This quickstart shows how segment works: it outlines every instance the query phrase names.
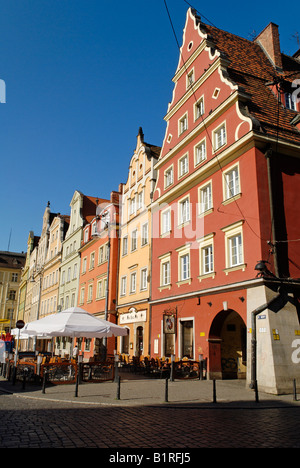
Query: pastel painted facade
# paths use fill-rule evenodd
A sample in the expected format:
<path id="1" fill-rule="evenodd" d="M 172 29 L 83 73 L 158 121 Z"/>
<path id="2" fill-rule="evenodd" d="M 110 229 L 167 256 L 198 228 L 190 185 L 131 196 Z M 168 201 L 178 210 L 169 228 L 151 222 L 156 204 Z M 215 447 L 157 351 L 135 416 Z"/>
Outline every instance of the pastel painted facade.
<path id="1" fill-rule="evenodd" d="M 136 148 L 130 162 L 127 182 L 123 185 L 121 202 L 122 210 L 120 233 L 120 246 L 118 288 L 118 324 L 129 329 L 128 336 L 119 338 L 118 348 L 121 353 L 130 356 L 136 356 L 149 355 L 150 347 L 150 309 L 149 305 L 151 277 L 151 204 L 156 176 L 155 167 L 161 148 L 144 142 L 144 137 L 141 127 L 137 137 Z"/>
<path id="2" fill-rule="evenodd" d="M 43 280 L 41 296 L 40 318 L 57 312 L 60 273 L 62 250 L 62 244 L 69 226 L 69 216 L 65 216 L 58 214 L 54 218 L 49 228 L 49 241 L 46 258 L 45 260 L 43 274 Z"/>
<path id="3" fill-rule="evenodd" d="M 153 200 L 152 281 L 151 304 L 152 312 L 151 353 L 154 357 L 174 355 L 178 358 L 206 359 L 209 378 L 247 378 L 252 383 L 254 372 L 251 363 L 253 340 L 252 325 L 253 311 L 276 297 L 278 285 L 293 282 L 293 286 L 286 290 L 288 306 L 276 314 L 266 307 L 259 318 L 255 317 L 258 323 L 255 374 L 261 388 L 274 393 L 290 390 L 293 378 L 300 378 L 299 369 L 292 363 L 291 354 L 292 338 L 299 329 L 299 308 L 293 296 L 299 297 L 299 244 L 286 241 L 299 238 L 299 222 L 295 200 L 299 178 L 299 157 L 300 135 L 293 121 L 296 109 L 278 107 L 276 95 L 266 85 L 276 73 L 276 69 L 265 50 L 259 43 L 246 40 L 204 24 L 194 10 L 188 9 L 179 62 L 175 75 L 173 96 L 165 118 L 167 125 L 161 154 L 156 167 L 158 174 Z M 281 353 L 284 348 L 284 356 L 279 357 L 273 331 L 282 329 Z M 268 270 L 255 270 L 258 260 L 268 261 Z M 300 71 L 299 62 L 290 58 L 288 68 Z M 275 27 L 270 37 L 274 42 L 279 40 Z M 277 114 L 283 127 L 276 128 Z M 265 157 L 267 150 L 273 150 L 273 156 Z M 271 184 L 276 180 L 280 189 L 276 190 Z M 287 79 L 286 87 L 291 89 L 291 79 Z M 290 316 L 284 326 L 284 315 Z"/>
<path id="4" fill-rule="evenodd" d="M 76 190 L 73 195 L 70 205 L 71 208 L 69 226 L 62 245 L 62 257 L 60 271 L 60 277 L 58 297 L 58 311 L 73 307 L 77 305 L 78 297 L 79 275 L 80 267 L 80 250 L 84 226 L 90 223 L 95 216 L 97 204 L 97 197 L 88 196 Z M 70 355 L 72 343 L 72 339 L 63 337 L 56 341 L 56 351 L 62 355 L 66 354 Z"/>
<path id="5" fill-rule="evenodd" d="M 17 318 L 18 320 L 17 314 L 20 297 L 20 288 L 22 267 L 24 267 L 27 254 L 7 251 L 1 251 L 0 254 L 0 336 L 10 332 L 13 327 L 14 329 Z"/>
<path id="6" fill-rule="evenodd" d="M 116 323 L 116 300 L 118 257 L 119 200 L 119 193 L 114 191 L 111 194 L 110 200 L 102 199 L 98 200 L 96 213 L 91 222 L 84 227 L 80 250 L 81 262 L 79 281 L 78 306 L 100 318 L 111 322 Z M 83 339 L 77 341 L 84 360 L 93 359 L 103 359 L 104 355 L 113 355 L 116 348 L 116 341 L 114 337 L 106 339 Z"/>

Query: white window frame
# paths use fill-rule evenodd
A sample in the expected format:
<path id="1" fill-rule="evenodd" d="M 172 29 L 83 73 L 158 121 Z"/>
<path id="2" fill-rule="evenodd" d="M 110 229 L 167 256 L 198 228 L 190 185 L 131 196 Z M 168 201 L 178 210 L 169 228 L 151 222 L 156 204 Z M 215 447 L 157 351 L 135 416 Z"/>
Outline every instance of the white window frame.
<path id="1" fill-rule="evenodd" d="M 122 238 L 122 256 L 124 256 L 128 254 L 128 235 L 127 235 Z"/>
<path id="2" fill-rule="evenodd" d="M 169 207 L 167 208 L 161 212 L 161 236 L 169 234 L 171 231 L 171 208 Z"/>
<path id="3" fill-rule="evenodd" d="M 178 280 L 177 285 L 180 286 L 180 284 L 191 283 L 191 265 L 190 250 L 190 246 L 189 244 L 181 247 L 175 250 L 178 252 Z"/>
<path id="4" fill-rule="evenodd" d="M 148 222 L 145 222 L 141 227 L 142 232 L 141 241 L 141 246 L 144 246 L 148 244 L 149 242 L 149 234 L 148 229 L 149 231 Z"/>
<path id="5" fill-rule="evenodd" d="M 193 85 L 195 82 L 195 71 L 193 67 L 186 75 L 186 89 L 188 89 L 193 86 Z"/>
<path id="6" fill-rule="evenodd" d="M 174 181 L 174 167 L 175 166 L 171 165 L 164 171 L 164 187 L 165 189 L 173 185 Z"/>
<path id="7" fill-rule="evenodd" d="M 186 112 L 178 121 L 178 136 L 182 135 L 184 133 L 188 130 L 188 113 Z"/>
<path id="8" fill-rule="evenodd" d="M 141 269 L 140 274 L 140 290 L 143 291 L 148 289 L 148 269 L 149 268 L 145 267 Z"/>
<path id="9" fill-rule="evenodd" d="M 245 270 L 246 266 L 244 262 L 244 252 L 243 229 L 243 221 L 238 222 L 221 229 L 225 235 L 225 260 L 226 264 L 225 273 L 228 274 L 228 272 L 233 271 L 237 269 L 241 269 Z M 237 253 L 238 257 L 237 261 L 234 261 L 234 248 L 237 247 L 233 245 L 233 241 L 236 245 L 237 240 L 240 240 Z"/>
<path id="10" fill-rule="evenodd" d="M 187 174 L 189 171 L 189 154 L 187 153 L 178 159 L 178 178 L 180 178 Z"/>
<path id="11" fill-rule="evenodd" d="M 199 247 L 199 275 L 198 279 L 201 281 L 202 278 L 215 277 L 214 264 L 214 233 L 212 233 L 207 235 L 202 238 L 198 239 Z M 207 270 L 206 267 L 205 256 L 205 252 L 208 248 L 211 251 L 210 256 L 209 268 Z"/>
<path id="12" fill-rule="evenodd" d="M 194 150 L 194 163 L 195 167 L 207 159 L 207 155 L 206 138 L 203 138 L 199 143 L 195 145 Z"/>
<path id="13" fill-rule="evenodd" d="M 120 295 L 121 297 L 126 296 L 127 288 L 127 277 L 126 275 L 121 277 L 120 288 Z"/>
<path id="14" fill-rule="evenodd" d="M 212 182 L 211 180 L 206 182 L 206 183 L 199 187 L 198 192 L 199 210 L 199 214 L 201 215 L 212 211 L 213 207 L 213 199 L 212 186 Z"/>
<path id="15" fill-rule="evenodd" d="M 159 257 L 160 263 L 160 288 L 159 286 L 160 291 L 163 289 L 170 289 L 171 287 L 171 252 L 167 252 L 167 253 Z M 168 265 L 167 277 L 166 275 L 166 265 Z"/>
<path id="16" fill-rule="evenodd" d="M 178 225 L 180 226 L 190 222 L 191 216 L 191 212 L 190 214 L 191 209 L 190 204 L 190 196 L 188 195 L 178 201 Z M 187 203 L 187 209 L 184 208 L 185 203 Z"/>
<path id="17" fill-rule="evenodd" d="M 130 274 L 130 294 L 135 294 L 137 289 L 137 272 L 135 271 L 131 273 Z"/>
<path id="18" fill-rule="evenodd" d="M 227 144 L 227 137 L 226 122 L 221 123 L 216 129 L 213 130 L 213 143 L 214 151 L 216 151 Z"/>
<path id="19" fill-rule="evenodd" d="M 236 164 L 227 169 L 223 173 L 223 199 L 224 201 L 232 199 L 237 196 L 239 196 L 241 192 L 241 188 L 240 173 L 239 163 L 236 163 Z M 231 178 L 234 177 L 234 179 Z M 233 186 L 232 184 L 233 181 Z"/>
<path id="20" fill-rule="evenodd" d="M 138 231 L 136 227 L 131 233 L 131 252 L 133 252 L 137 250 L 138 246 Z"/>
<path id="21" fill-rule="evenodd" d="M 196 121 L 203 116 L 205 111 L 204 106 L 204 96 L 201 96 L 194 105 L 194 121 Z M 199 111 L 200 109 L 200 113 Z"/>

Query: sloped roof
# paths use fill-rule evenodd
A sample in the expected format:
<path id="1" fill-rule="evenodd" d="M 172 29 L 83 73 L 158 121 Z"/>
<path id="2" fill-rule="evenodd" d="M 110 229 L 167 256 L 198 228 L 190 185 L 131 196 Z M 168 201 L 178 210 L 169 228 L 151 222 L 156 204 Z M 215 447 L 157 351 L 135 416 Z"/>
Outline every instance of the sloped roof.
<path id="1" fill-rule="evenodd" d="M 291 84 L 296 78 L 300 79 L 300 62 L 295 58 L 282 54 L 282 63 L 283 69 L 281 74 L 276 70 L 262 49 L 257 43 L 224 31 L 212 26 L 202 23 L 199 17 L 195 15 L 198 25 L 202 31 L 206 33 L 218 51 L 230 61 L 228 68 L 229 77 L 247 93 L 251 95 L 251 99 L 247 104 L 248 112 L 260 122 L 260 131 L 271 136 L 276 136 L 300 144 L 300 132 L 291 122 L 297 113 L 293 110 L 287 109 L 282 105 L 278 105 L 278 99 L 267 83 L 287 83 Z"/>

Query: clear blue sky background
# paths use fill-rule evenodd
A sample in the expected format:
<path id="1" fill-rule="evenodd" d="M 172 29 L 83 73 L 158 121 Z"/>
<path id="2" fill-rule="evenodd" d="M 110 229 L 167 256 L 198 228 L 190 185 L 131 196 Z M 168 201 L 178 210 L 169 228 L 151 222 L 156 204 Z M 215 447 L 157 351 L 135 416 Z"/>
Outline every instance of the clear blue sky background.
<path id="1" fill-rule="evenodd" d="M 179 53 L 163 0 L 114 0 L 0 0 L 0 78 L 6 82 L 6 104 L 0 104 L 0 149 L 1 153 L 0 212 L 0 250 L 21 251 L 26 251 L 29 231 L 33 230 L 36 235 L 40 235 L 44 210 L 49 199 L 52 212 L 70 213 L 70 201 L 76 189 L 88 195 L 108 198 L 112 190 L 117 190 L 120 182 L 126 182 L 129 162 L 135 148 L 138 129 L 141 125 L 147 142 L 161 146 L 165 130 L 164 116 L 173 91 L 172 79 L 177 66 Z M 299 48 L 295 35 L 299 28 L 299 5 L 295 3 L 285 6 L 278 2 L 252 0 L 251 2 L 229 1 L 206 2 L 192 0 L 188 2 L 201 13 L 204 22 L 210 22 L 219 28 L 250 39 L 272 21 L 279 25 L 282 51 L 291 55 Z M 166 0 L 180 45 L 188 6 L 184 0 Z"/>

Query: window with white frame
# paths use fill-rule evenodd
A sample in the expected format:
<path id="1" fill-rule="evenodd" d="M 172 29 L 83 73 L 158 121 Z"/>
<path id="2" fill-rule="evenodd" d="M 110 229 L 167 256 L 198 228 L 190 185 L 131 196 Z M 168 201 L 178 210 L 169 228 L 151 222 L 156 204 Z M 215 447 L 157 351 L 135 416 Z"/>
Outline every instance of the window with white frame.
<path id="1" fill-rule="evenodd" d="M 210 244 L 206 246 L 201 248 L 201 265 L 202 267 L 201 274 L 204 275 L 211 273 L 214 271 L 213 255 L 213 246 L 214 245 Z"/>
<path id="2" fill-rule="evenodd" d="M 130 275 L 130 292 L 131 294 L 136 292 L 136 284 L 137 274 L 136 272 L 132 272 Z"/>
<path id="3" fill-rule="evenodd" d="M 170 289 L 171 283 L 171 253 L 169 252 L 159 257 L 160 263 L 160 287 L 162 288 L 169 287 Z"/>
<path id="4" fill-rule="evenodd" d="M 188 118 L 186 113 L 180 120 L 179 118 L 178 126 L 179 126 L 178 130 L 180 135 L 185 132 L 188 128 Z"/>
<path id="5" fill-rule="evenodd" d="M 120 294 L 121 296 L 125 296 L 126 295 L 127 281 L 127 276 L 123 276 L 122 278 L 121 276 L 121 281 Z"/>
<path id="6" fill-rule="evenodd" d="M 144 269 L 141 269 L 140 287 L 141 290 L 145 290 L 147 289 L 148 281 L 148 272 L 147 268 L 142 268 Z"/>
<path id="7" fill-rule="evenodd" d="M 219 150 L 218 149 L 226 144 L 226 128 L 225 123 L 224 123 L 215 130 L 214 131 L 214 140 L 215 150 Z"/>
<path id="8" fill-rule="evenodd" d="M 242 264 L 243 263 L 242 246 L 242 237 L 240 233 L 236 235 L 228 238 L 229 259 L 229 267 L 231 267 Z"/>
<path id="9" fill-rule="evenodd" d="M 93 284 L 90 284 L 88 287 L 88 300 L 89 302 L 92 301 L 93 297 Z"/>
<path id="10" fill-rule="evenodd" d="M 165 188 L 166 188 L 173 184 L 174 177 L 173 176 L 173 166 L 170 166 L 164 173 L 164 182 Z"/>
<path id="11" fill-rule="evenodd" d="M 179 225 L 188 222 L 190 219 L 190 202 L 189 197 L 187 197 L 184 199 L 179 201 L 178 204 L 178 217 Z"/>
<path id="12" fill-rule="evenodd" d="M 131 251 L 133 251 L 137 250 L 137 229 L 136 229 L 132 231 L 131 236 Z"/>
<path id="13" fill-rule="evenodd" d="M 161 213 L 161 235 L 163 235 L 169 233 L 171 230 L 171 210 L 172 209 L 168 208 Z"/>
<path id="14" fill-rule="evenodd" d="M 240 182 L 239 171 L 239 167 L 240 166 L 236 165 L 235 166 L 231 168 L 224 173 L 224 190 L 225 198 L 226 200 L 231 198 L 239 194 L 240 192 Z"/>
<path id="15" fill-rule="evenodd" d="M 74 264 L 73 273 L 73 279 L 76 279 L 77 277 L 77 263 Z"/>
<path id="16" fill-rule="evenodd" d="M 84 232 L 84 242 L 86 243 L 88 240 L 88 236 L 89 232 L 88 231 L 88 227 Z M 69 252 L 68 251 L 67 249 L 67 256 Z"/>
<path id="17" fill-rule="evenodd" d="M 137 198 L 137 208 L 138 210 L 143 208 L 143 191 L 142 191 L 138 193 Z"/>
<path id="18" fill-rule="evenodd" d="M 189 253 L 185 253 L 185 254 L 180 255 L 180 276 L 179 280 L 182 281 L 184 281 L 190 278 L 190 255 Z"/>
<path id="19" fill-rule="evenodd" d="M 187 154 L 180 158 L 178 163 L 179 177 L 181 177 L 186 174 L 188 173 L 188 154 Z"/>
<path id="20" fill-rule="evenodd" d="M 128 251 L 128 236 L 124 236 L 122 240 L 122 256 L 127 255 Z"/>
<path id="21" fill-rule="evenodd" d="M 200 187 L 199 190 L 199 200 L 200 214 L 207 212 L 205 211 L 211 210 L 213 206 L 212 199 L 212 183 L 210 182 L 205 185 Z"/>
<path id="22" fill-rule="evenodd" d="M 190 71 L 187 75 L 187 80 L 186 84 L 187 88 L 188 88 L 193 85 L 193 84 L 195 80 L 194 71 L 194 69 Z"/>
<path id="23" fill-rule="evenodd" d="M 199 119 L 204 113 L 204 98 L 202 97 L 195 103 L 194 108 L 194 116 L 195 120 Z"/>
<path id="24" fill-rule="evenodd" d="M 242 232 L 243 221 L 241 221 L 221 229 L 225 234 L 225 247 L 226 265 L 226 269 L 241 267 L 244 268 L 245 266 L 244 262 L 243 245 L 243 230 Z"/>
<path id="25" fill-rule="evenodd" d="M 133 198 L 129 200 L 129 214 L 131 215 L 135 213 L 136 209 L 136 197 L 133 197 Z"/>
<path id="26" fill-rule="evenodd" d="M 195 166 L 199 164 L 206 159 L 206 139 L 204 139 L 201 141 L 196 145 L 194 150 L 195 152 L 194 156 L 195 160 Z"/>
<path id="27" fill-rule="evenodd" d="M 96 296 L 98 300 L 100 298 L 103 297 L 103 280 L 99 280 L 97 281 L 97 285 Z"/>
<path id="28" fill-rule="evenodd" d="M 171 265 L 170 260 L 167 260 L 161 263 L 161 284 L 162 286 L 166 286 L 170 284 L 171 280 Z"/>
<path id="29" fill-rule="evenodd" d="M 90 255 L 90 269 L 93 269 L 95 264 L 95 252 L 92 252 Z"/>
<path id="30" fill-rule="evenodd" d="M 80 304 L 83 304 L 84 302 L 85 289 L 83 286 L 80 291 Z"/>
<path id="31" fill-rule="evenodd" d="M 142 225 L 142 232 L 141 245 L 143 246 L 147 244 L 148 244 L 148 223 L 146 223 Z"/>

